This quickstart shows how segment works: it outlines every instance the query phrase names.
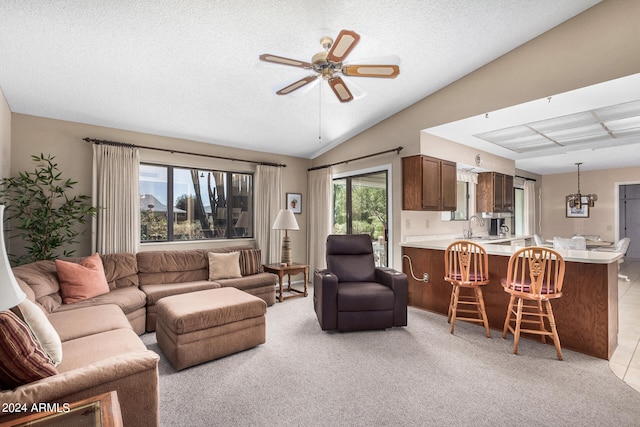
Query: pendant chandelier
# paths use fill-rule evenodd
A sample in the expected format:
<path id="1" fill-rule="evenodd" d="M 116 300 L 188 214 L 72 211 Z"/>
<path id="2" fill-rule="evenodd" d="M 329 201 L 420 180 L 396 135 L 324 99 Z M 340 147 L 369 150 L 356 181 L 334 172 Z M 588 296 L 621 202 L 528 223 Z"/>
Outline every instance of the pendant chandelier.
<path id="1" fill-rule="evenodd" d="M 596 194 L 588 194 L 584 195 L 580 193 L 580 165 L 583 163 L 575 163 L 578 169 L 578 188 L 577 193 L 568 195 L 567 198 L 570 207 L 573 208 L 581 209 L 583 204 L 586 204 L 590 207 L 594 207 L 595 203 L 598 198 Z"/>

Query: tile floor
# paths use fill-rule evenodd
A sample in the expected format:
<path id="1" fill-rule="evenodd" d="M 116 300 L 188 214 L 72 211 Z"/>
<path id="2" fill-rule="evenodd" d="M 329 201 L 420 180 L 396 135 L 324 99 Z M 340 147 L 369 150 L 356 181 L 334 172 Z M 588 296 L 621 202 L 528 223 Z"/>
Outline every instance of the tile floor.
<path id="1" fill-rule="evenodd" d="M 626 259 L 620 266 L 620 273 L 628 276 L 630 281 L 619 280 L 619 296 L 619 323 L 618 346 L 609 362 L 611 370 L 619 377 L 636 390 L 640 392 L 640 260 L 634 260 Z"/>

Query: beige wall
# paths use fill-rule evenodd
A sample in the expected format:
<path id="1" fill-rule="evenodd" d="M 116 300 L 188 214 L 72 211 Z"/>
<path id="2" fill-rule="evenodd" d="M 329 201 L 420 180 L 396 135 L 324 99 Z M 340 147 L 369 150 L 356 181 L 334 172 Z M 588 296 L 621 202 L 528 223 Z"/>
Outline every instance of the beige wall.
<path id="1" fill-rule="evenodd" d="M 617 239 L 616 219 L 618 210 L 616 206 L 618 190 L 617 186 L 621 184 L 640 183 L 640 167 L 584 172 L 580 171 L 580 189 L 582 194 L 598 194 L 598 199 L 594 207 L 590 209 L 589 218 L 566 218 L 566 195 L 575 193 L 577 189 L 577 168 L 575 173 L 546 175 L 542 177 L 542 192 L 541 196 L 543 208 L 541 234 L 548 240 L 555 236 L 570 237 L 575 234 L 599 234 L 603 240 L 613 241 Z"/>
<path id="2" fill-rule="evenodd" d="M 405 156 L 421 152 L 420 131 L 426 128 L 598 83 L 640 72 L 640 56 L 637 49 L 640 44 L 640 27 L 637 23 L 637 18 L 640 14 L 640 2 L 632 0 L 606 0 L 601 3 L 538 37 L 365 131 L 313 160 L 314 165 L 334 162 L 392 148 L 398 145 L 406 147 L 400 155 Z M 400 159 L 393 161 L 393 208 L 396 213 L 401 209 L 401 188 Z M 397 247 L 400 241 L 401 215 L 396 215 L 393 219 L 395 240 L 393 244 Z M 401 267 L 400 250 L 396 250 L 393 265 L 397 268 Z M 355 162 L 343 168 L 359 168 Z M 385 159 L 373 160 L 383 164 Z"/>
<path id="3" fill-rule="evenodd" d="M 290 192 L 301 193 L 303 198 L 303 210 L 301 215 L 295 215 L 301 230 L 290 232 L 294 257 L 297 262 L 306 262 L 306 202 L 306 171 L 310 164 L 310 160 L 245 150 L 190 141 L 77 123 L 49 119 L 14 113 L 12 117 L 12 133 L 11 174 L 33 168 L 30 155 L 42 153 L 54 155 L 64 176 L 78 181 L 75 190 L 79 193 L 90 195 L 92 183 L 92 145 L 82 140 L 86 137 L 124 142 L 150 147 L 174 149 L 182 151 L 238 158 L 242 159 L 287 164 L 283 171 L 283 193 Z M 140 153 L 141 161 L 196 167 L 220 168 L 225 170 L 255 172 L 255 165 L 248 163 L 169 153 L 142 149 Z M 141 250 L 174 249 L 228 245 L 230 241 L 207 241 L 209 242 L 185 243 L 143 244 Z M 89 232 L 83 236 L 76 247 L 77 255 L 88 255 L 91 249 Z M 247 244 L 245 240 L 231 242 L 235 244 Z"/>
<path id="4" fill-rule="evenodd" d="M 1 87 L 0 90 L 0 178 L 6 177 L 10 176 L 11 146 L 11 112 Z"/>

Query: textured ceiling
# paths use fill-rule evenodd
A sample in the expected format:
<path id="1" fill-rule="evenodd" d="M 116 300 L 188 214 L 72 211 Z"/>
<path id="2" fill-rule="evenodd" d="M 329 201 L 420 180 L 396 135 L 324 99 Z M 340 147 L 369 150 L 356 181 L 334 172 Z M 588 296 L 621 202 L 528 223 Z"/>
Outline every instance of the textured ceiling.
<path id="1" fill-rule="evenodd" d="M 599 0 L 547 0 L 525 1 L 500 0 L 389 0 L 265 1 L 233 0 L 206 1 L 144 0 L 85 0 L 81 1 L 3 0 L 0 4 L 0 85 L 13 112 L 308 158 L 312 158 L 412 104 L 599 2 Z M 355 30 L 362 38 L 346 62 L 357 63 L 377 58 L 400 64 L 401 73 L 395 80 L 343 77 L 356 98 L 351 103 L 339 104 L 325 82 L 287 96 L 276 96 L 275 91 L 309 74 L 307 70 L 259 62 L 259 54 L 266 53 L 307 61 L 321 49 L 320 37 L 335 37 L 341 29 Z"/>

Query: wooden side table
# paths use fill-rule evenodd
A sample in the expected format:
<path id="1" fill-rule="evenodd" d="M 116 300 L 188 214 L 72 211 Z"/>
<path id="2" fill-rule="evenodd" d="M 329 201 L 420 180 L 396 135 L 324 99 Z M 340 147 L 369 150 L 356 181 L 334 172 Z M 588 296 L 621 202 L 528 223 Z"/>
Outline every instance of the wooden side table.
<path id="1" fill-rule="evenodd" d="M 34 413 L 8 422 L 0 423 L 0 427 L 41 426 L 83 426 L 122 427 L 123 425 L 120 407 L 116 390 L 72 403 L 66 403 L 62 404 L 54 411 Z"/>
<path id="2" fill-rule="evenodd" d="M 298 297 L 306 297 L 308 294 L 307 290 L 308 276 L 308 272 L 309 266 L 304 264 L 294 263 L 287 265 L 283 265 L 279 263 L 263 265 L 264 271 L 276 274 L 279 278 L 279 302 L 283 302 L 286 299 Z M 304 288 L 302 291 L 291 287 L 291 275 L 299 274 L 304 272 Z M 288 277 L 288 286 L 287 291 L 295 293 L 297 295 L 291 295 L 283 298 L 283 277 L 286 273 Z"/>

